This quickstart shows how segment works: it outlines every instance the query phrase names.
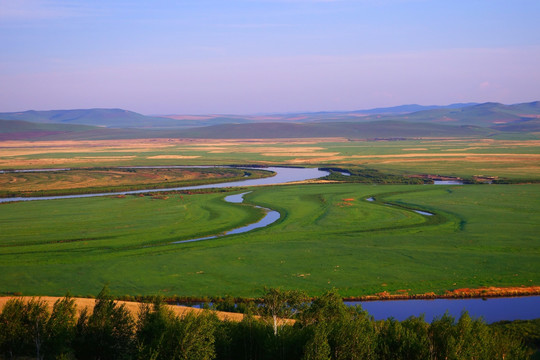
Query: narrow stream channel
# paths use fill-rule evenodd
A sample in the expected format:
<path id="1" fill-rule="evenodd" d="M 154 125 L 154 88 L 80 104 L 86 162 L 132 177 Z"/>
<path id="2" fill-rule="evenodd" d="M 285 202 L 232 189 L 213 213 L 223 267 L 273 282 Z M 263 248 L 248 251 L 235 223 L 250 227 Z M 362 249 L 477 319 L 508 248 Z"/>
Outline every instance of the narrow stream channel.
<path id="1" fill-rule="evenodd" d="M 218 238 L 228 235 L 238 234 L 248 232 L 253 230 L 259 228 L 265 227 L 277 221 L 280 217 L 280 213 L 274 210 L 258 206 L 253 205 L 253 207 L 265 210 L 266 215 L 262 219 L 257 222 L 241 227 L 216 235 L 205 237 L 193 239 L 172 242 L 172 244 L 177 244 L 193 242 Z M 249 192 L 244 193 L 232 195 L 225 197 L 224 201 L 231 203 L 243 203 L 243 196 Z"/>

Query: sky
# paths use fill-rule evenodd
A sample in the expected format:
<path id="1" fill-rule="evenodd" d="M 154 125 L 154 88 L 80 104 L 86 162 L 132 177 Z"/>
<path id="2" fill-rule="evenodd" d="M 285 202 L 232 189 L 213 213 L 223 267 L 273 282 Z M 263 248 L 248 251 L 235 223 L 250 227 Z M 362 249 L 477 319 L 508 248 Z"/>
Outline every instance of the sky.
<path id="1" fill-rule="evenodd" d="M 439 105 L 461 102 L 498 102 L 509 104 L 540 100 L 540 1 L 536 0 L 143 0 L 95 0 L 91 1 L 41 0 L 0 0 L 0 112 L 34 110 L 95 108 L 121 108 L 147 114 L 248 114 L 365 109 L 406 104 Z"/>

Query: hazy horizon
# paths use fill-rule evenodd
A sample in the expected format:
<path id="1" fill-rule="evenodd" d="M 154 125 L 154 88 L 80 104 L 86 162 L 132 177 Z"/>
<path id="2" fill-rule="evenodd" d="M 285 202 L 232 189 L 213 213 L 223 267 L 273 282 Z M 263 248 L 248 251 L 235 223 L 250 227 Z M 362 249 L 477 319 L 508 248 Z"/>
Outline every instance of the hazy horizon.
<path id="1" fill-rule="evenodd" d="M 184 113 L 140 113 L 141 115 L 150 116 L 191 116 L 195 117 L 214 116 L 265 116 L 295 114 L 322 113 L 338 113 L 343 112 L 343 113 L 359 111 L 369 111 L 377 109 L 387 109 L 408 106 L 419 106 L 428 107 L 432 106 L 443 107 L 459 104 L 473 104 L 495 103 L 490 101 L 479 103 L 470 102 L 446 104 L 420 104 L 416 103 L 392 105 L 383 107 L 350 109 L 343 110 L 339 109 L 315 111 L 306 110 L 306 111 L 263 112 L 251 113 Z M 3 111 L 0 108 L 0 113 L 20 113 L 28 111 L 34 111 L 38 112 L 45 111 L 66 111 L 89 110 L 96 110 L 100 109 L 105 110 L 124 110 L 138 112 L 131 109 L 112 107 L 110 108 L 96 107 L 94 108 L 81 108 L 47 109 L 26 109 L 15 111 Z M 528 102 L 506 103 L 500 103 L 503 105 L 514 105 L 524 103 L 536 102 L 540 100 L 533 100 Z"/>
<path id="2" fill-rule="evenodd" d="M 230 114 L 234 115 L 359 110 L 408 104 L 439 105 L 474 102 L 496 102 L 511 104 L 535 101 L 540 98 L 540 37 L 540 2 L 533 0 L 508 1 L 356 0 L 235 0 L 227 2 L 211 0 L 169 2 L 161 0 L 153 2 L 119 0 L 86 2 L 59 0 L 0 0 L 0 38 L 3 50 L 0 56 L 0 111 L 106 108 L 121 108 L 145 114 Z"/>

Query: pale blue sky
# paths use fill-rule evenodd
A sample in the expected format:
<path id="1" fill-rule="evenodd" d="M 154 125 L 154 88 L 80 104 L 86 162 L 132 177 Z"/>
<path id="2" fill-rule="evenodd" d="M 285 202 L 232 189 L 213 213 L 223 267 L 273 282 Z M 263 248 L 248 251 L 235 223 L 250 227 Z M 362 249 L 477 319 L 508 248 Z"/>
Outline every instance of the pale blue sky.
<path id="1" fill-rule="evenodd" d="M 132 1 L 110 0 L 79 1 L 45 0 L 0 0 L 0 111 L 105 107 L 119 107 L 147 114 L 253 113 L 360 109 L 409 103 L 430 104 L 494 101 L 512 103 L 540 100 L 540 1 L 536 0 L 378 0 L 252 0 Z"/>

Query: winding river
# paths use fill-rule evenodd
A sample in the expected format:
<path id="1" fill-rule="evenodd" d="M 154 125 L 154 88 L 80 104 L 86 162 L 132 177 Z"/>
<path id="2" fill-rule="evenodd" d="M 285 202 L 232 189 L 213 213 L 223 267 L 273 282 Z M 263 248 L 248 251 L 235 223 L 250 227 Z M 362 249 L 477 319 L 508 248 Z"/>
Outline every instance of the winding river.
<path id="1" fill-rule="evenodd" d="M 224 236 L 243 233 L 251 231 L 255 229 L 265 227 L 273 223 L 278 220 L 281 216 L 279 212 L 271 209 L 253 205 L 254 208 L 264 209 L 265 215 L 262 219 L 257 222 L 250 224 L 222 233 L 222 234 L 199 238 L 192 239 L 173 242 L 173 244 L 177 244 L 184 243 L 213 239 Z M 231 203 L 242 203 L 244 199 L 242 197 L 250 192 L 246 192 L 244 193 L 232 195 L 225 197 L 225 201 Z"/>
<path id="2" fill-rule="evenodd" d="M 271 171 L 276 174 L 271 177 L 255 179 L 249 179 L 237 181 L 211 184 L 190 186 L 168 188 L 136 190 L 130 191 L 87 194 L 32 197 L 22 197 L 0 198 L 0 203 L 20 201 L 54 200 L 59 199 L 83 198 L 104 196 L 137 194 L 144 193 L 168 191 L 190 190 L 199 189 L 236 187 L 267 185 L 274 185 L 315 179 L 326 176 L 330 173 L 316 168 L 299 168 L 277 167 L 260 168 L 242 167 L 242 169 L 258 169 Z M 33 170 L 27 170 L 27 172 L 34 171 L 43 171 L 43 169 L 37 169 Z M 190 166 L 187 168 L 200 168 L 203 166 Z M 69 171 L 69 169 L 61 169 L 65 171 Z"/>
<path id="3" fill-rule="evenodd" d="M 532 296 L 530 297 L 496 298 L 487 300 L 479 299 L 464 299 L 406 300 L 374 301 L 361 303 L 362 307 L 377 319 L 384 319 L 391 316 L 401 321 L 410 316 L 418 316 L 424 313 L 428 322 L 447 311 L 456 318 L 464 309 L 476 317 L 482 317 L 488 322 L 503 320 L 530 319 L 540 318 L 540 296 Z M 30 201 L 81 198 L 116 195 L 123 195 L 155 192 L 213 188 L 239 187 L 263 185 L 273 185 L 315 179 L 328 175 L 330 173 L 314 168 L 301 168 L 269 167 L 264 169 L 276 173 L 272 177 L 257 179 L 249 179 L 231 182 L 193 186 L 103 193 L 59 196 L 0 198 L 0 203 L 20 201 Z M 279 212 L 265 208 L 261 208 L 267 213 L 260 221 L 213 236 L 186 240 L 174 242 L 173 244 L 186 243 L 217 238 L 222 236 L 243 233 L 272 224 L 280 218 Z M 245 193 L 226 196 L 225 201 L 232 203 L 242 203 Z M 439 182 L 440 185 L 460 185 L 460 182 Z M 433 214 L 417 210 L 412 210 L 424 216 L 432 216 Z M 24 172 L 37 171 L 53 171 L 48 169 L 37 169 L 33 170 L 23 170 Z M 71 169 L 53 169 L 57 171 L 68 171 Z M 373 202 L 375 198 L 371 197 L 367 201 Z M 348 305 L 355 305 L 360 303 L 355 302 Z M 187 166 L 191 168 L 197 168 L 197 166 Z"/>

